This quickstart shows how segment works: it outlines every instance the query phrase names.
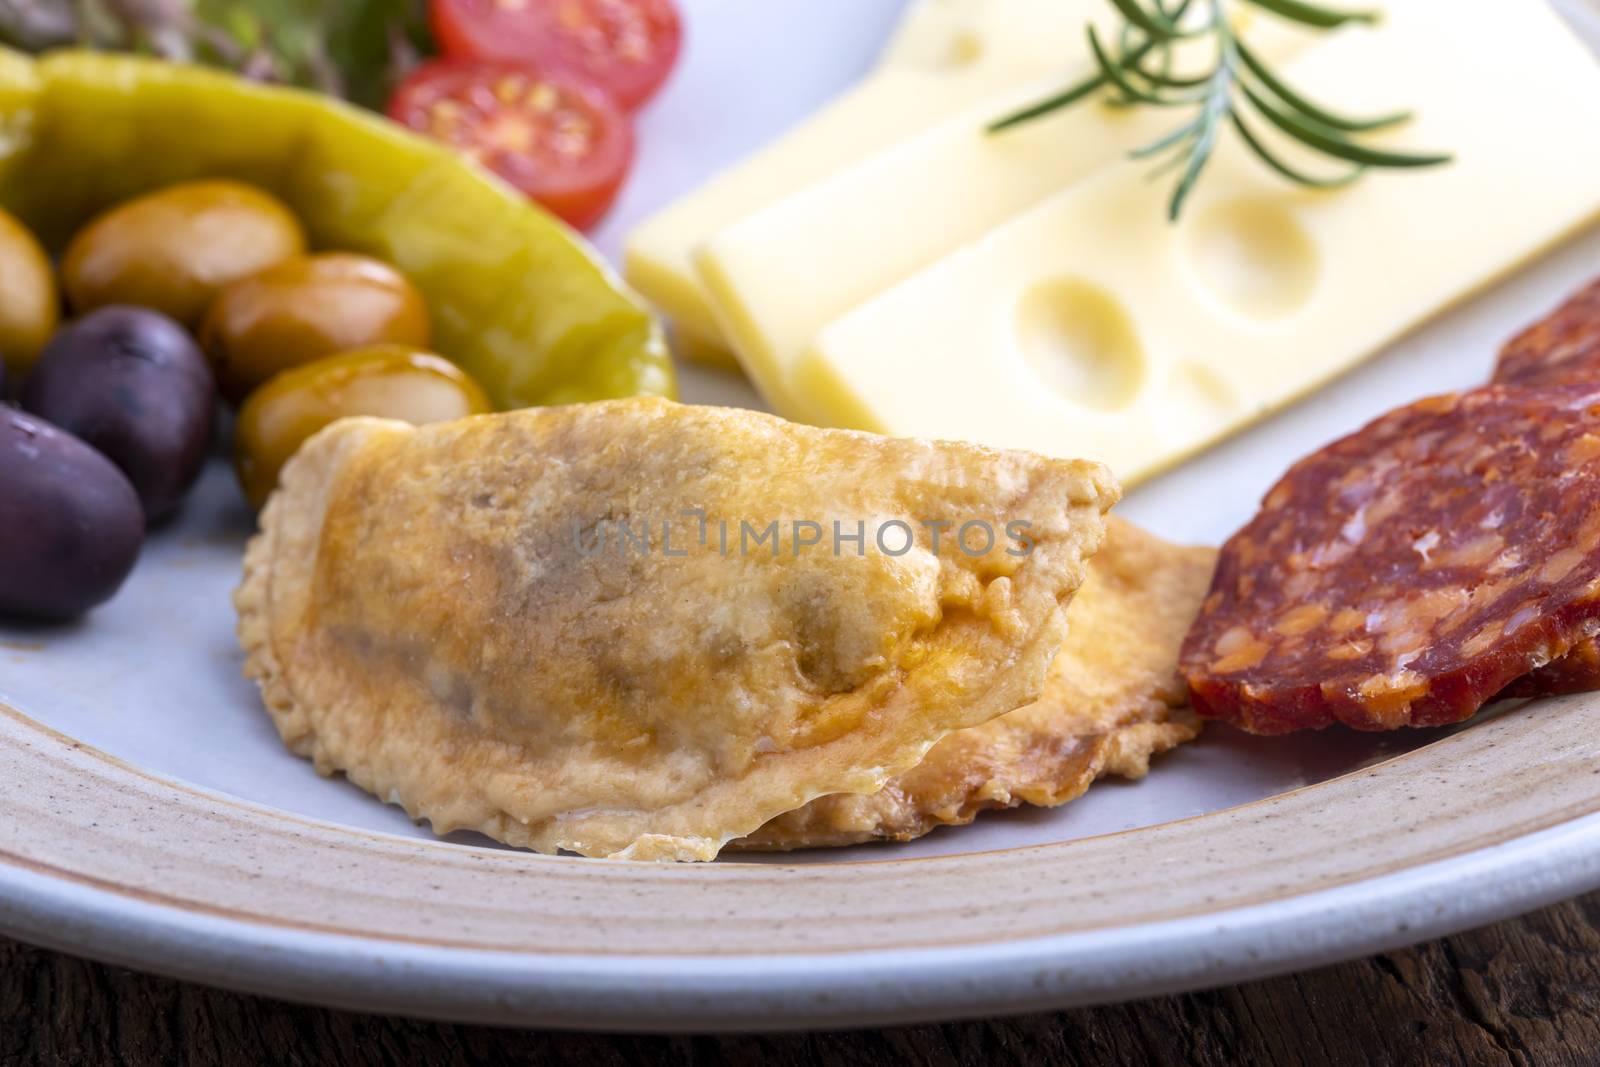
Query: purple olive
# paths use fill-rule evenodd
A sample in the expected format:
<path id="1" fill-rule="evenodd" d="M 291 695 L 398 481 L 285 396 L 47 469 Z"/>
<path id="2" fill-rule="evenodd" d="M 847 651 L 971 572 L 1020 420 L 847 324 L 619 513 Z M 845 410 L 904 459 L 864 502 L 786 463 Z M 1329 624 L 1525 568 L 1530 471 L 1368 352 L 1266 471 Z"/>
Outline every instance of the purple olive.
<path id="1" fill-rule="evenodd" d="M 209 365 L 188 333 L 172 319 L 150 309 L 108 305 L 62 328 L 45 347 L 23 386 L 21 406 L 86 441 L 122 469 L 137 491 L 148 523 L 170 515 L 199 476 L 210 448 L 215 414 L 214 380 Z"/>
<path id="2" fill-rule="evenodd" d="M 0 407 L 0 613 L 42 620 L 72 619 L 110 598 L 123 583 L 137 559 L 145 532 L 139 499 L 131 483 L 115 465 L 84 442 L 39 419 L 16 410 Z"/>

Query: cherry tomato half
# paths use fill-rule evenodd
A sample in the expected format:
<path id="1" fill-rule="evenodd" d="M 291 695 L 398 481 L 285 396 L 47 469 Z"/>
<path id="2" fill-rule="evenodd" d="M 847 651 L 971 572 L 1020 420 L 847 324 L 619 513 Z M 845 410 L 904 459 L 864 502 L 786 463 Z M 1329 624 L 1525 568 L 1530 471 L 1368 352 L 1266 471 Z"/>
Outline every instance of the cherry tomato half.
<path id="1" fill-rule="evenodd" d="M 567 77 L 543 75 L 523 65 L 445 60 L 422 64 L 399 86 L 389 104 L 389 117 L 452 147 L 491 170 L 577 228 L 586 228 L 599 220 L 612 203 L 631 163 L 634 145 L 630 120 L 603 93 Z"/>
<path id="2" fill-rule="evenodd" d="M 671 70 L 679 50 L 682 33 L 681 22 L 672 0 L 432 0 L 430 7 L 433 30 L 446 57 L 526 63 L 544 71 L 566 73 L 601 88 L 625 109 L 637 109 L 655 93 Z"/>

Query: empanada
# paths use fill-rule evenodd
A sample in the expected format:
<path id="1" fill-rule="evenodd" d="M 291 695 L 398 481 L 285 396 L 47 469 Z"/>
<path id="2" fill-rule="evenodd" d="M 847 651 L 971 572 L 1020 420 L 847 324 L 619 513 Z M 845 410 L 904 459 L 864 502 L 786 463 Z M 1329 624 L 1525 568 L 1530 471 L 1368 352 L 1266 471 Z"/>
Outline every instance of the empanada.
<path id="1" fill-rule="evenodd" d="M 1022 804 L 1055 806 L 1077 798 L 1101 775 L 1143 778 L 1152 757 L 1198 736 L 1200 720 L 1185 707 L 1186 692 L 1177 672 L 1178 650 L 1207 590 L 1217 554 L 1213 548 L 1176 546 L 1114 516 L 1108 520 L 1106 545 L 1090 561 L 1088 577 L 1069 607 L 1067 636 L 1047 675 L 1041 699 L 984 724 L 946 735 L 918 765 L 895 777 L 876 795 L 840 794 L 820 798 L 774 820 L 733 847 L 758 851 L 842 845 L 880 839 L 911 840 L 939 826 L 969 824 L 981 810 Z"/>
<path id="2" fill-rule="evenodd" d="M 877 791 L 951 730 L 977 725 L 1035 699 L 1064 631 L 1064 608 L 1104 535 L 1103 513 L 1119 495 L 1113 477 L 1096 463 L 799 426 L 759 413 L 638 399 L 483 416 L 420 428 L 380 419 L 345 419 L 308 442 L 287 467 L 246 555 L 244 581 L 236 597 L 247 667 L 290 748 L 431 823 L 438 833 L 466 827 L 518 846 L 630 858 L 711 859 L 725 843 L 825 793 Z M 744 529 L 777 535 L 750 545 Z"/>

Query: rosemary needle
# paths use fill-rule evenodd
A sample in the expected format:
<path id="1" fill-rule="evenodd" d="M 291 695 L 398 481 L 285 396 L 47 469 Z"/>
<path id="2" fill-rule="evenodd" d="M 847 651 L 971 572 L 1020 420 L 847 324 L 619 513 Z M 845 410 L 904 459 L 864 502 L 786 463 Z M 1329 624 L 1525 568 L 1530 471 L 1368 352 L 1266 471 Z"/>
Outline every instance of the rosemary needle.
<path id="1" fill-rule="evenodd" d="M 1286 180 L 1313 189 L 1341 188 L 1360 178 L 1367 169 L 1428 167 L 1450 162 L 1449 154 L 1392 151 L 1361 143 L 1359 135 L 1395 127 L 1411 118 L 1406 110 L 1368 117 L 1349 117 L 1317 103 L 1291 86 L 1245 43 L 1226 15 L 1231 2 L 1249 3 L 1290 21 L 1318 29 L 1377 21 L 1373 12 L 1330 8 L 1309 0 L 1199 0 L 1210 8 L 1194 28 L 1187 28 L 1193 0 L 1108 0 L 1124 21 L 1110 45 L 1090 26 L 1086 32 L 1094 68 L 1087 77 L 1056 94 L 994 122 L 988 130 L 996 134 L 1108 90 L 1107 102 L 1122 107 L 1194 108 L 1195 116 L 1160 138 L 1131 152 L 1133 158 L 1148 159 L 1172 153 L 1154 173 L 1182 169 L 1167 210 L 1175 221 L 1205 169 L 1224 130 L 1231 127 L 1242 142 L 1265 166 Z M 1285 161 L 1257 132 L 1246 112 L 1262 119 L 1278 134 L 1345 167 L 1330 176 L 1312 175 Z M 1173 75 L 1173 49 L 1178 42 L 1208 37 L 1214 42 L 1215 63 L 1210 70 L 1196 76 Z M 1158 60 L 1158 70 L 1146 65 Z"/>

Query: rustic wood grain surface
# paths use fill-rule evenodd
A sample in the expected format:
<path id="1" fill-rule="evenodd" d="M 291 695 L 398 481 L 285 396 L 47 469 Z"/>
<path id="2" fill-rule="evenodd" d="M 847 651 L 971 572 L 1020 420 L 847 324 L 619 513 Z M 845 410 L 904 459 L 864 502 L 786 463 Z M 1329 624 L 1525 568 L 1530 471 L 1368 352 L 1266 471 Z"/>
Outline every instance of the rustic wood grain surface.
<path id="1" fill-rule="evenodd" d="M 1600 892 L 1522 918 L 1401 951 L 1277 979 L 1176 997 L 1026 1017 L 869 1031 L 765 1036 L 653 1037 L 514 1031 L 335 1012 L 233 994 L 109 967 L 0 939 L 0 1063 L 183 1065 L 254 1063 L 351 1065 L 567 1063 L 601 1065 L 732 1063 L 776 1067 L 803 1064 L 1385 1064 L 1592 1064 L 1600 1062 Z"/>

